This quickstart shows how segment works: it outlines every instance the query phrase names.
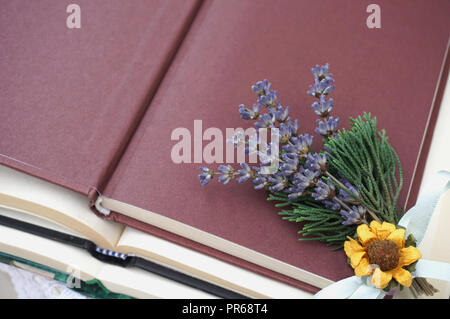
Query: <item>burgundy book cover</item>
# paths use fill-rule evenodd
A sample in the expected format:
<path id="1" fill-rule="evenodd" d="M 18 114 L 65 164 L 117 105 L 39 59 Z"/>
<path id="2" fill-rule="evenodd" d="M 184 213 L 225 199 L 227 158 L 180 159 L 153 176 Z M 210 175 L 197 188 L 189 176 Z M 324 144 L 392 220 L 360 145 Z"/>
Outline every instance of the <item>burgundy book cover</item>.
<path id="1" fill-rule="evenodd" d="M 21 0 L 1 0 L 0 5 L 0 67 L 1 71 L 0 84 L 1 119 L 0 124 L 0 163 L 50 181 L 86 195 L 93 188 L 101 189 L 134 130 L 191 23 L 200 4 L 200 0 L 142 0 L 126 1 L 120 0 L 98 1 L 82 0 L 76 1 L 80 8 L 81 28 L 68 29 L 66 21 L 72 11 L 66 12 L 67 7 L 74 1 L 48 0 L 35 1 Z"/>
<path id="2" fill-rule="evenodd" d="M 311 108 L 312 98 L 305 93 L 312 81 L 311 66 L 329 62 L 338 86 L 332 94 L 335 102 L 333 113 L 341 118 L 341 127 L 349 127 L 349 117 L 369 111 L 378 118 L 379 128 L 385 129 L 403 164 L 405 185 L 400 202 L 404 204 L 412 188 L 419 187 L 421 172 L 414 170 L 427 147 L 423 144 L 424 136 L 433 132 L 432 111 L 439 108 L 438 85 L 445 85 L 441 79 L 450 29 L 450 1 L 377 1 L 381 8 L 381 29 L 369 29 L 366 24 L 368 1 L 256 1 L 230 0 L 226 1 L 205 1 L 145 115 L 104 191 L 104 195 L 173 219 L 289 264 L 333 280 L 339 280 L 352 274 L 343 252 L 333 252 L 321 242 L 298 242 L 298 225 L 281 220 L 273 203 L 265 201 L 266 193 L 255 191 L 250 183 L 244 186 L 236 183 L 224 186 L 217 183 L 202 187 L 197 179 L 200 163 L 175 164 L 171 158 L 171 149 L 176 142 L 171 140 L 171 132 L 177 128 L 188 128 L 192 133 L 192 161 L 195 143 L 203 142 L 194 136 L 194 120 L 202 120 L 203 131 L 210 127 L 223 129 L 245 127 L 252 124 L 239 119 L 238 104 L 251 105 L 256 100 L 249 87 L 257 81 L 267 78 L 272 82 L 283 105 L 290 105 L 290 117 L 300 119 L 300 132 L 309 133 L 314 131 L 316 117 Z M 207 241 L 202 245 L 115 213 L 110 218 L 233 263 L 239 263 L 235 258 L 208 247 Z M 241 266 L 274 277 L 278 275 L 247 262 L 240 262 Z M 312 290 L 295 280 L 277 277 L 300 288 Z M 409 202 L 414 204 L 415 198 L 410 197 Z"/>

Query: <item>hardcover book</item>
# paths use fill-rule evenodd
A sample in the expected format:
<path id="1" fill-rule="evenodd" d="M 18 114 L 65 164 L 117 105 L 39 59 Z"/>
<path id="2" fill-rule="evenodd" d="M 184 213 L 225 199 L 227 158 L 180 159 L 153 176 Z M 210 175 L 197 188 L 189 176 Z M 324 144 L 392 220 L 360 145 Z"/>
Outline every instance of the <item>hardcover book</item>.
<path id="1" fill-rule="evenodd" d="M 398 203 L 409 209 L 416 200 L 433 131 L 448 74 L 449 1 L 380 1 L 382 26 L 368 29 L 366 9 L 370 1 L 214 1 L 201 1 L 136 1 L 129 5 L 122 1 L 109 2 L 107 7 L 98 2 L 78 1 L 85 15 L 81 29 L 72 30 L 60 25 L 60 13 L 65 4 L 48 1 L 30 4 L 24 1 L 2 1 L 0 13 L 0 34 L 4 42 L 0 63 L 2 70 L 0 103 L 4 117 L 0 124 L 0 161 L 5 178 L 1 184 L 0 205 L 31 213 L 77 230 L 102 247 L 154 258 L 150 247 L 138 247 L 139 242 L 120 245 L 126 232 L 134 232 L 143 238 L 162 239 L 247 271 L 312 293 L 352 274 L 345 255 L 317 242 L 298 242 L 297 224 L 281 220 L 276 208 L 251 186 L 202 187 L 196 177 L 203 162 L 202 153 L 212 139 L 207 128 L 218 128 L 223 131 L 223 149 L 227 150 L 225 129 L 242 127 L 237 110 L 239 104 L 252 104 L 254 99 L 248 87 L 260 80 L 269 77 L 284 104 L 290 106 L 290 114 L 299 120 L 300 132 L 312 132 L 316 122 L 306 90 L 310 81 L 310 67 L 318 63 L 329 62 L 339 87 L 333 92 L 343 127 L 349 127 L 349 117 L 367 111 L 372 112 L 389 134 L 389 141 L 402 161 L 405 184 Z M 230 277 L 225 280 L 184 260 L 175 266 L 243 294 L 252 295 L 259 289 L 240 286 Z M 173 149 L 181 137 L 174 134 L 180 128 L 188 131 L 189 153 L 181 163 L 174 160 Z M 46 180 L 49 197 L 36 196 L 33 187 L 41 183 L 16 171 Z M 56 184 L 75 194 L 77 200 L 54 202 L 56 192 L 62 194 Z M 235 156 L 224 152 L 211 166 L 235 161 Z"/>

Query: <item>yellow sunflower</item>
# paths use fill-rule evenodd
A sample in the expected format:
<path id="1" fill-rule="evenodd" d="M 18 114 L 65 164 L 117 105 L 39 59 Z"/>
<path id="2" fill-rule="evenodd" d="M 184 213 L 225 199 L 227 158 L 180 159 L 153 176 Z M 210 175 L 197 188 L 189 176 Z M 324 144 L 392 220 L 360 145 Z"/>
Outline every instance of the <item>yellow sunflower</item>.
<path id="1" fill-rule="evenodd" d="M 381 224 L 376 221 L 371 221 L 370 226 L 363 224 L 357 227 L 358 242 L 348 236 L 349 241 L 345 241 L 344 249 L 350 260 L 351 265 L 354 269 L 355 275 L 359 277 L 372 275 L 372 284 L 379 289 L 384 289 L 393 278 L 400 284 L 407 287 L 411 286 L 412 278 L 410 272 L 403 268 L 413 263 L 422 257 L 420 252 L 415 246 L 404 247 L 405 243 L 404 237 L 406 233 L 404 229 L 397 229 L 393 224 L 385 222 Z"/>

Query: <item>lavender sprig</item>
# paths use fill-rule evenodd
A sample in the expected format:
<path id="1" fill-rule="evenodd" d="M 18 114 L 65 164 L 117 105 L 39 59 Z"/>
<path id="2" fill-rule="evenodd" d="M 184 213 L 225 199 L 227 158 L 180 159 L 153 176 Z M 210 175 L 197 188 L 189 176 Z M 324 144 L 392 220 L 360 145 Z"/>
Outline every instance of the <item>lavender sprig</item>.
<path id="1" fill-rule="evenodd" d="M 217 172 L 201 166 L 200 180 L 202 185 L 207 185 L 218 174 L 218 181 L 225 185 L 235 178 L 238 183 L 251 181 L 257 190 L 264 189 L 271 194 L 269 198 L 284 201 L 288 204 L 297 207 L 286 219 L 296 221 L 305 219 L 317 220 L 318 216 L 322 216 L 329 226 L 327 233 L 318 239 L 332 243 L 344 241 L 350 230 L 346 227 L 367 222 L 367 215 L 377 218 L 365 205 L 361 200 L 361 195 L 357 187 L 341 176 L 336 177 L 330 172 L 329 163 L 330 150 L 325 148 L 324 152 L 313 152 L 313 135 L 299 133 L 299 120 L 292 120 L 289 115 L 290 108 L 282 106 L 278 98 L 278 93 L 272 89 L 272 84 L 267 80 L 262 80 L 251 87 L 256 96 L 256 102 L 251 109 L 239 104 L 239 111 L 241 119 L 253 121 L 258 133 L 262 130 L 279 129 L 278 143 L 279 147 L 275 148 L 274 141 L 268 144 L 262 144 L 257 135 L 246 137 L 242 132 L 227 140 L 237 147 L 243 143 L 247 154 L 257 154 L 259 158 L 259 165 L 252 167 L 245 163 L 241 163 L 241 168 L 236 170 L 229 165 L 221 165 Z M 323 138 L 324 142 L 338 138 L 339 118 L 331 115 L 335 101 L 329 97 L 335 88 L 335 81 L 327 64 L 322 66 L 317 65 L 311 69 L 314 81 L 307 92 L 317 100 L 312 103 L 311 108 L 318 117 L 315 132 Z M 275 162 L 279 163 L 278 170 L 267 174 L 264 169 Z M 315 229 L 320 234 L 320 228 L 305 226 L 302 234 L 313 234 Z M 288 214 L 286 210 L 282 214 Z"/>

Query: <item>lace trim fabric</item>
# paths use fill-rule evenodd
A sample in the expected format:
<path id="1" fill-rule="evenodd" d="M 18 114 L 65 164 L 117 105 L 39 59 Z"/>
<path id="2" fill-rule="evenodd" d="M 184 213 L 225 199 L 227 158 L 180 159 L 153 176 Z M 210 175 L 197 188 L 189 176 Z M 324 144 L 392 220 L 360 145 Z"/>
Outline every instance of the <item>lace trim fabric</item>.
<path id="1" fill-rule="evenodd" d="M 62 283 L 32 272 L 20 269 L 19 268 L 4 264 L 0 264 L 0 271 L 8 274 L 10 278 L 19 299 L 86 299 L 86 297 L 70 289 Z"/>

